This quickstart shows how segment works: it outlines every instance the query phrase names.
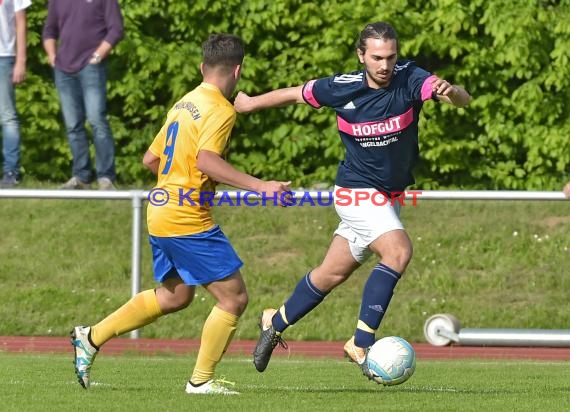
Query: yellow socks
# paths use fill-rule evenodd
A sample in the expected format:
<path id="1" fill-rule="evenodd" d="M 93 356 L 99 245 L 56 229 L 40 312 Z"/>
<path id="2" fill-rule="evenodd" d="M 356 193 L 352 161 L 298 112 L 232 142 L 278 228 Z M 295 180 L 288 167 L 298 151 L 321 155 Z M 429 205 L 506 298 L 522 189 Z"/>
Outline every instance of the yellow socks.
<path id="1" fill-rule="evenodd" d="M 200 347 L 196 364 L 192 376 L 190 380 L 194 385 L 198 385 L 211 379 L 214 375 L 215 367 L 218 364 L 230 343 L 236 330 L 239 317 L 230 313 L 226 312 L 215 306 L 214 306 L 203 327 Z"/>
<path id="2" fill-rule="evenodd" d="M 99 347 L 113 337 L 142 327 L 153 322 L 162 315 L 154 290 L 150 289 L 139 293 L 121 307 L 91 328 L 91 337 L 92 343 Z"/>
<path id="3" fill-rule="evenodd" d="M 236 330 L 239 317 L 214 306 L 203 327 L 200 348 L 196 364 L 190 381 L 196 385 L 206 382 L 214 376 L 215 368 L 226 351 Z M 154 290 L 146 290 L 136 295 L 121 307 L 97 324 L 91 327 L 91 340 L 93 344 L 99 347 L 113 337 L 142 327 L 153 322 L 162 315 Z"/>

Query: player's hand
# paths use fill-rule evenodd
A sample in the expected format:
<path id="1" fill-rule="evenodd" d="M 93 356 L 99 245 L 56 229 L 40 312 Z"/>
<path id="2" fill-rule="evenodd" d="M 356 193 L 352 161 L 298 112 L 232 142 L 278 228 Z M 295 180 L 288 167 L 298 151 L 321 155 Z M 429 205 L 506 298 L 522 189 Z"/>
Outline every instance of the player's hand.
<path id="1" fill-rule="evenodd" d="M 241 91 L 239 91 L 234 101 L 234 106 L 235 110 L 239 113 L 248 113 L 254 110 L 252 104 L 253 98 Z"/>
<path id="2" fill-rule="evenodd" d="M 293 195 L 290 186 L 291 182 L 271 181 L 266 181 L 262 183 L 260 190 L 261 194 L 268 199 L 275 198 L 280 206 L 286 207 L 294 204 L 292 199 Z"/>
<path id="3" fill-rule="evenodd" d="M 456 87 L 447 81 L 436 77 L 432 83 L 432 89 L 437 95 L 442 96 L 447 96 L 452 98 L 456 95 L 458 91 Z"/>
<path id="4" fill-rule="evenodd" d="M 25 80 L 26 76 L 26 67 L 25 63 L 17 62 L 14 66 L 12 78 L 13 83 L 16 84 L 22 83 Z"/>
<path id="5" fill-rule="evenodd" d="M 566 197 L 570 199 L 570 182 L 569 182 L 564 186 L 563 190 L 563 194 L 564 193 Z"/>

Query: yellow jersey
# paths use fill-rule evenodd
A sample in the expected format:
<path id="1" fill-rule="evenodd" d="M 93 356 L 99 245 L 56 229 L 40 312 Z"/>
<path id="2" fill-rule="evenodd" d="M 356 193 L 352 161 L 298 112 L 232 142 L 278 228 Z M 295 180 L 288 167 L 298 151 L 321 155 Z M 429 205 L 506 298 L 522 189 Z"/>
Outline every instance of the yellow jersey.
<path id="1" fill-rule="evenodd" d="M 173 106 L 168 113 L 166 121 L 149 148 L 150 152 L 160 158 L 157 184 L 152 192 L 160 195 L 162 206 L 155 202 L 149 202 L 147 210 L 147 222 L 149 233 L 154 236 L 167 237 L 190 235 L 210 230 L 215 224 L 210 212 L 212 200 L 215 192 L 216 182 L 200 171 L 197 167 L 197 156 L 200 150 L 208 150 L 225 157 L 229 148 L 229 138 L 236 119 L 236 113 L 233 106 L 216 86 L 202 82 L 198 87 L 188 93 Z"/>

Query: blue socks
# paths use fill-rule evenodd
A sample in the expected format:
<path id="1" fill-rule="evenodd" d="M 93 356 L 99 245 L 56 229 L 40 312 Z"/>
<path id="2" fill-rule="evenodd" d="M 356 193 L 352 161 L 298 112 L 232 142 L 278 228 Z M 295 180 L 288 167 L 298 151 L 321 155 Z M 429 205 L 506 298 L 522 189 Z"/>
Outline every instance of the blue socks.
<path id="1" fill-rule="evenodd" d="M 365 348 L 371 346 L 375 341 L 375 333 L 378 328 L 389 305 L 391 299 L 393 295 L 393 291 L 401 275 L 397 272 L 380 262 L 372 271 L 364 287 L 358 324 L 355 334 L 355 346 Z"/>
<path id="2" fill-rule="evenodd" d="M 364 348 L 371 346 L 375 341 L 375 333 L 379 326 L 388 307 L 397 283 L 400 278 L 400 274 L 382 263 L 378 263 L 372 271 L 364 287 L 358 324 L 355 334 L 355 345 Z M 321 303 L 328 293 L 319 290 L 312 284 L 309 273 L 299 281 L 293 293 L 273 317 L 272 322 L 274 328 L 277 332 L 281 333 L 289 326 L 294 324 Z"/>
<path id="3" fill-rule="evenodd" d="M 272 322 L 274 329 L 278 332 L 282 332 L 289 326 L 294 324 L 321 303 L 328 293 L 320 291 L 311 283 L 309 271 L 298 283 L 293 293 L 285 303 L 273 317 Z"/>

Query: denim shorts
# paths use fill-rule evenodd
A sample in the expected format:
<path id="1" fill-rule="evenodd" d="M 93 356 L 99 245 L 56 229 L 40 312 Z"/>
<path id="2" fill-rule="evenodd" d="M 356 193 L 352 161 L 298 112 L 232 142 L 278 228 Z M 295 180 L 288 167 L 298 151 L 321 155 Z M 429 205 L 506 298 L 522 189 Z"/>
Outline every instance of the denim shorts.
<path id="1" fill-rule="evenodd" d="M 229 277 L 242 267 L 243 263 L 218 225 L 205 232 L 191 235 L 175 237 L 163 237 L 149 236 L 153 257 L 153 263 L 154 279 L 158 282 L 164 282 L 168 277 L 178 276 L 188 285 L 203 285 Z"/>

